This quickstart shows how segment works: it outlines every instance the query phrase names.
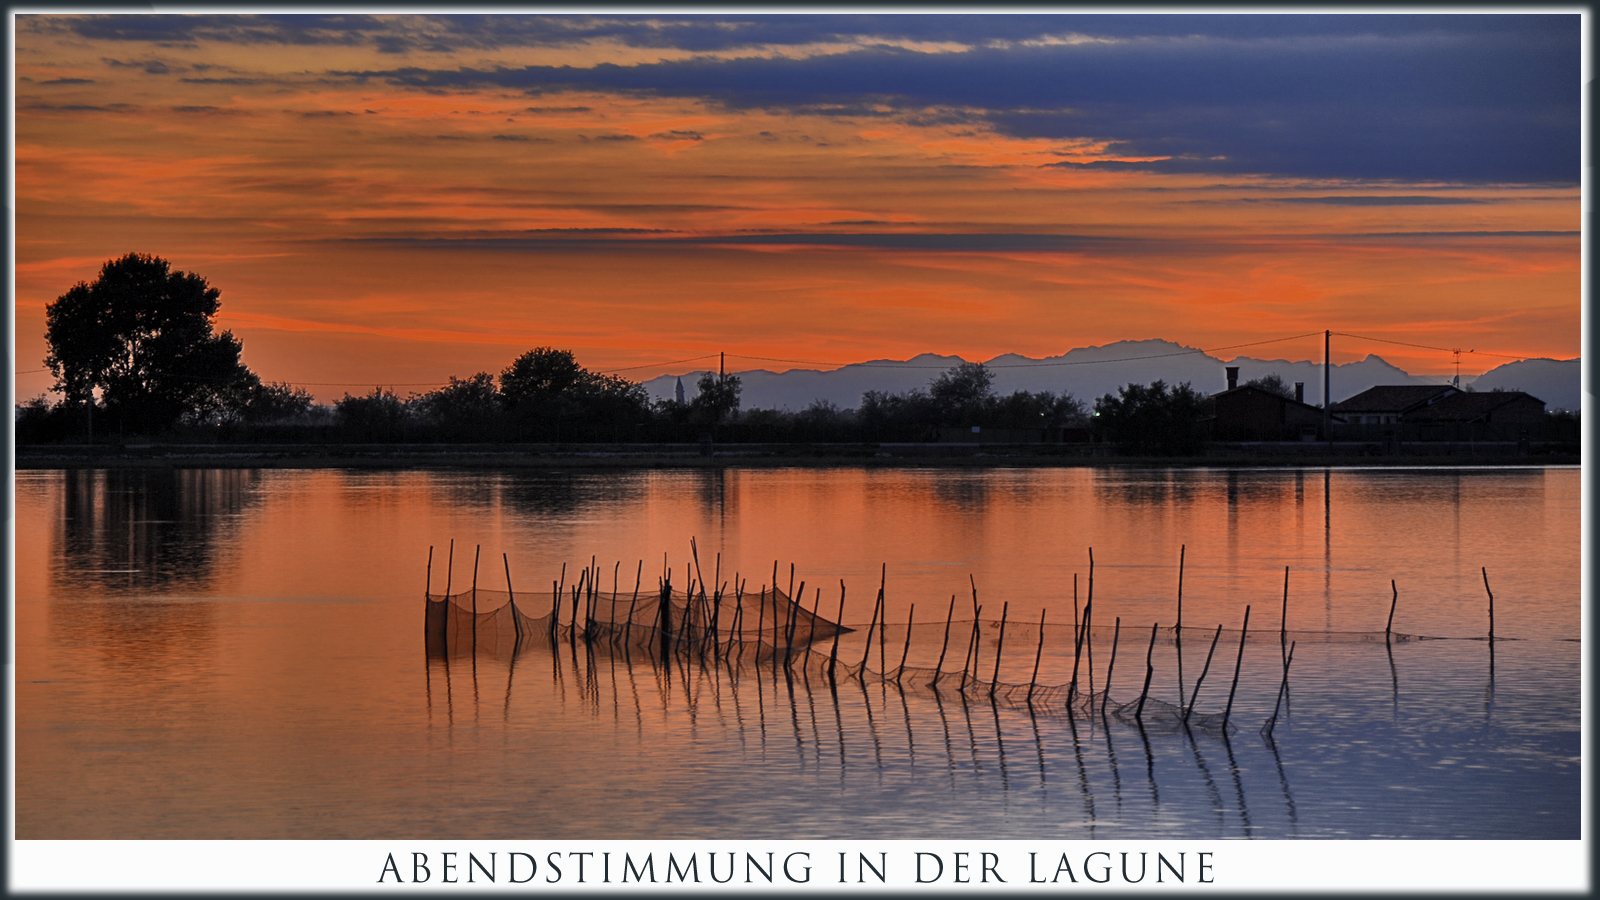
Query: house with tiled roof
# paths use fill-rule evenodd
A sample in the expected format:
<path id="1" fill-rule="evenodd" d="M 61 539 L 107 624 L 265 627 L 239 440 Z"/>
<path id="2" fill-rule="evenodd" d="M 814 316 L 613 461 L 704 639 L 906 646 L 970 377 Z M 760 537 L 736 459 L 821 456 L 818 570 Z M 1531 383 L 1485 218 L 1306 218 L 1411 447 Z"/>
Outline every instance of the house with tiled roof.
<path id="1" fill-rule="evenodd" d="M 1238 367 L 1226 367 L 1227 389 L 1206 397 L 1200 423 L 1211 441 L 1288 441 L 1322 439 L 1323 410 L 1303 402 L 1303 384 L 1296 383 L 1295 387 L 1297 396 L 1293 399 L 1253 385 L 1237 384 Z"/>
<path id="2" fill-rule="evenodd" d="M 1546 415 L 1544 402 L 1522 391 L 1498 391 L 1462 392 L 1452 394 L 1408 414 L 1406 420 L 1422 423 L 1467 423 L 1528 425 L 1545 422 Z"/>
<path id="3" fill-rule="evenodd" d="M 1349 425 L 1393 424 L 1401 422 L 1427 408 L 1452 396 L 1466 393 L 1451 385 L 1380 385 L 1371 388 L 1345 400 L 1331 404 L 1331 411 Z"/>

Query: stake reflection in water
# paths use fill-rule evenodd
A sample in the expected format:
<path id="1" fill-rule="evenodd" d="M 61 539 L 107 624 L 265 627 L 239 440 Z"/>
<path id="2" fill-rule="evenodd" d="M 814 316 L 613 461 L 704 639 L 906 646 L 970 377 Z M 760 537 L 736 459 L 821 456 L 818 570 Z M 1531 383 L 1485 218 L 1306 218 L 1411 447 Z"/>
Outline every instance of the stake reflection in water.
<path id="1" fill-rule="evenodd" d="M 750 598 L 736 573 L 732 595 L 725 597 L 726 583 L 702 581 L 692 569 L 688 590 L 676 590 L 666 569 L 653 596 L 620 589 L 617 565 L 610 594 L 597 588 L 599 568 L 591 561 L 571 590 L 572 616 L 561 624 L 561 579 L 550 612 L 535 619 L 516 604 L 508 559 L 505 597 L 476 584 L 461 596 L 427 596 L 428 715 L 437 697 L 433 680 L 442 680 L 447 727 L 455 721 L 456 690 L 451 666 L 467 661 L 476 716 L 480 659 L 505 665 L 502 718 L 514 716 L 515 683 L 521 658 L 548 654 L 556 693 L 567 698 L 568 680 L 590 714 L 621 716 L 632 705 L 635 732 L 643 737 L 643 708 L 659 704 L 664 716 L 681 716 L 693 736 L 711 725 L 741 749 L 765 757 L 770 735 L 769 699 L 777 701 L 795 746 L 798 771 L 822 773 L 834 757 L 841 791 L 853 772 L 851 747 L 859 740 L 872 743 L 871 773 L 879 784 L 903 763 L 908 773 L 916 773 L 918 733 L 937 723 L 952 789 L 959 769 L 969 772 L 973 788 L 1012 791 L 1013 749 L 1031 742 L 1039 771 L 1039 802 L 1049 804 L 1050 771 L 1063 762 L 1052 752 L 1068 739 L 1087 823 L 1099 825 L 1091 760 L 1104 759 L 1119 817 L 1125 803 L 1113 729 L 1137 731 L 1145 756 L 1152 808 L 1160 803 L 1151 734 L 1184 735 L 1196 774 L 1212 796 L 1220 798 L 1193 732 L 1227 737 L 1227 718 L 1147 698 L 1152 656 L 1136 702 L 1116 703 L 1108 692 L 1121 621 L 1097 634 L 1090 601 L 1069 637 L 1074 659 L 1084 661 L 1097 640 L 1110 639 L 1113 656 L 1100 691 L 1089 682 L 1046 686 L 1037 680 L 1049 633 L 1043 614 L 1033 636 L 1010 628 L 1010 638 L 1036 644 L 1029 677 L 1018 684 L 1003 680 L 1009 614 L 986 624 L 973 584 L 974 614 L 961 673 L 943 670 L 954 606 L 936 645 L 930 631 L 885 622 L 882 584 L 865 634 L 820 616 L 820 589 L 809 610 L 774 584 Z M 890 630 L 899 630 L 900 663 L 892 669 L 872 669 L 873 637 L 883 666 Z M 1230 748 L 1228 753 L 1246 837 L 1251 834 L 1241 778 Z M 946 707 L 958 704 L 967 746 L 960 749 L 952 736 Z M 992 739 L 981 737 L 975 706 L 992 722 Z M 641 683 L 634 669 L 651 669 L 656 677 Z M 754 693 L 739 688 L 752 675 L 756 683 Z M 655 684 L 652 702 L 641 684 Z M 769 696 L 762 683 L 769 676 L 774 690 Z M 1161 632 L 1153 624 L 1151 650 Z M 859 657 L 847 649 L 860 639 Z M 1178 647 L 1177 628 L 1166 635 Z M 820 723 L 832 718 L 831 736 Z M 841 616 L 847 587 L 841 582 Z M 981 647 L 992 646 L 992 663 Z M 839 690 L 854 681 L 858 690 Z"/>
<path id="2" fill-rule="evenodd" d="M 1092 590 L 1073 626 L 1010 622 L 1008 600 L 997 618 L 987 618 L 972 582 L 973 619 L 954 621 L 952 600 L 943 630 L 886 621 L 885 572 L 864 629 L 821 617 L 821 590 L 802 603 L 806 582 L 791 568 L 794 600 L 775 581 L 752 596 L 737 572 L 725 583 L 719 553 L 712 580 L 690 564 L 687 589 L 677 589 L 666 566 L 655 591 L 623 590 L 615 565 L 611 593 L 598 588 L 600 568 L 591 561 L 565 598 L 559 579 L 549 613 L 534 618 L 514 599 L 509 561 L 504 594 L 478 584 L 456 596 L 427 595 L 428 721 L 454 727 L 457 702 L 470 702 L 477 722 L 482 666 L 505 665 L 499 717 L 510 726 L 526 693 L 514 687 L 529 658 L 550 654 L 555 700 L 577 696 L 586 715 L 623 722 L 625 707 L 634 706 L 632 734 L 647 740 L 643 709 L 660 708 L 662 729 L 684 731 L 689 746 L 722 747 L 764 765 L 764 780 L 786 770 L 768 752 L 771 738 L 794 746 L 791 776 L 813 781 L 827 771 L 840 792 L 861 790 L 863 777 L 878 791 L 930 788 L 923 775 L 945 768 L 940 794 L 1030 798 L 1042 813 L 1065 815 L 1092 836 L 1160 820 L 1161 808 L 1207 812 L 1217 834 L 1249 837 L 1297 834 L 1300 813 L 1274 728 L 1287 718 L 1288 678 L 1298 642 L 1384 645 L 1397 715 L 1399 672 L 1393 660 L 1395 647 L 1432 639 L 1393 632 L 1293 633 L 1280 620 L 1281 655 L 1246 666 L 1245 644 L 1274 637 L 1249 631 L 1250 605 L 1237 632 L 1217 625 L 1193 686 L 1180 685 L 1181 707 L 1151 696 L 1159 643 L 1170 644 L 1182 664 L 1181 630 L 1152 622 L 1144 678 L 1115 678 L 1122 620 L 1096 626 Z M 1139 738 L 1149 794 L 1125 794 L 1117 743 L 1121 729 Z M 1262 722 L 1259 760 L 1239 755 L 1230 738 L 1243 716 Z M 1202 690 L 1224 637 L 1236 662 L 1226 690 Z M 1264 791 L 1283 797 L 1282 809 L 1264 821 L 1246 802 Z M 945 666 L 954 630 L 967 630 L 960 671 Z M 1014 774 L 1037 763 L 1038 791 L 1019 792 Z M 1078 806 L 1071 812 L 1051 807 L 1066 801 L 1051 783 L 1075 783 Z M 1097 642 L 1108 654 L 1100 680 L 1088 662 Z M 1041 683 L 1040 672 L 1079 676 L 1057 684 Z M 897 666 L 887 667 L 889 641 L 900 645 Z M 929 747 L 942 750 L 943 764 L 927 767 Z M 1271 772 L 1277 784 L 1252 782 L 1250 773 Z M 471 701 L 461 695 L 461 674 L 472 679 Z M 844 616 L 848 586 L 842 582 L 838 619 Z M 1493 656 L 1485 712 L 1492 708 Z M 443 700 L 445 716 L 434 718 L 432 706 Z M 1034 649 L 1033 660 L 1006 650 Z M 1126 696 L 1111 697 L 1114 682 Z M 1062 765 L 1077 771 L 1060 779 Z"/>

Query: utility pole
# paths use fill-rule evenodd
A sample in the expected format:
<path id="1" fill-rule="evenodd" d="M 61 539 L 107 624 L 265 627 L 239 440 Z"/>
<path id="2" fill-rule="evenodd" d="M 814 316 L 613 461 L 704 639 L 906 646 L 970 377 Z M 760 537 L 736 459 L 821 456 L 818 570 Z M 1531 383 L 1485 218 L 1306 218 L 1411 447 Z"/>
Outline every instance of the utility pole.
<path id="1" fill-rule="evenodd" d="M 719 380 L 725 380 L 725 352 L 719 352 Z"/>
<path id="2" fill-rule="evenodd" d="M 1331 330 L 1325 330 L 1323 407 L 1324 413 L 1324 438 L 1331 444 L 1332 440 L 1331 423 L 1331 359 L 1329 351 L 1331 339 Z"/>

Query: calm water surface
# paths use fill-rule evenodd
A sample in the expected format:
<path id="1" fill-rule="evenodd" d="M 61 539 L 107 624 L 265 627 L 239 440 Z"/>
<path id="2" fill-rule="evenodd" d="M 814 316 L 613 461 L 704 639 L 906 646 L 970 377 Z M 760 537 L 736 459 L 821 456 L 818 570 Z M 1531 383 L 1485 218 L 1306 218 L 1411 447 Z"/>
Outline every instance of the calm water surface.
<path id="1" fill-rule="evenodd" d="M 1578 469 L 1366 470 L 838 469 L 538 473 L 194 470 L 22 472 L 16 476 L 17 836 L 23 838 L 781 837 L 1256 837 L 1575 838 L 1579 836 L 1580 476 Z M 1027 682 L 1046 615 L 1039 682 L 1059 685 L 1071 676 L 1075 578 L 1081 607 L 1094 554 L 1094 676 L 1102 688 L 1114 634 L 1113 704 L 1138 698 L 1151 624 L 1173 625 L 1183 554 L 1183 682 L 1171 640 L 1155 645 L 1151 697 L 1175 705 L 1192 690 L 1218 624 L 1227 626 L 1196 707 L 1219 712 L 1227 701 L 1245 606 L 1251 608 L 1230 733 L 1150 728 L 884 684 L 827 684 L 767 669 L 662 668 L 571 643 L 507 654 L 428 659 L 421 631 L 431 545 L 433 591 L 468 586 L 479 546 L 479 585 L 503 591 L 508 558 L 520 605 L 545 613 L 553 581 L 596 560 L 605 588 L 653 587 L 665 566 L 681 585 L 694 537 L 704 572 L 757 585 L 794 578 L 831 618 L 846 583 L 844 622 L 866 625 L 883 571 L 892 655 L 931 665 L 954 594 L 958 636 L 970 633 L 977 586 L 984 677 L 1000 651 L 1000 681 Z M 1257 732 L 1278 701 L 1286 566 L 1288 638 L 1297 641 L 1288 699 L 1271 743 Z M 1483 569 L 1495 596 L 1492 655 Z M 1394 592 L 1398 589 L 1392 646 L 1382 640 Z M 1010 619 L 1003 649 L 995 638 L 1002 606 Z M 840 651 L 859 659 L 859 634 Z"/>

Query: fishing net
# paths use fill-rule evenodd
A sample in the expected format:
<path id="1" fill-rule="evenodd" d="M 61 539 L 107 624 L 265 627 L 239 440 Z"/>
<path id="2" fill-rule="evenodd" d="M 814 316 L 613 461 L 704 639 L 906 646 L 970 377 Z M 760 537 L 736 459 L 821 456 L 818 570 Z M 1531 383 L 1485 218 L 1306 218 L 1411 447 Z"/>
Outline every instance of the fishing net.
<path id="1" fill-rule="evenodd" d="M 655 661 L 686 657 L 733 673 L 770 665 L 772 673 L 811 685 L 837 687 L 842 681 L 951 695 L 1042 713 L 1082 718 L 1109 716 L 1155 730 L 1236 730 L 1220 712 L 1206 713 L 1146 697 L 1140 702 L 1117 702 L 1088 679 L 1049 685 L 1038 680 L 1038 656 L 1028 680 L 1001 679 L 1001 651 L 1020 642 L 1044 647 L 1044 632 L 1060 631 L 1070 647 L 1081 634 L 1081 647 L 1105 655 L 1104 643 L 1116 636 L 1109 630 L 1014 623 L 1009 637 L 1002 622 L 968 621 L 920 628 L 914 642 L 911 624 L 879 625 L 875 620 L 865 633 L 824 618 L 774 587 L 732 594 L 683 591 L 664 584 L 652 591 L 601 591 L 582 584 L 537 599 L 487 588 L 427 596 L 425 633 L 429 655 L 510 657 L 530 648 L 582 642 L 587 651 Z M 1152 641 L 1170 645 L 1180 637 L 1175 628 L 1157 629 Z M 1129 680 L 1136 685 L 1144 679 L 1144 659 L 1138 659 Z M 548 611 L 535 617 L 526 608 L 534 602 Z M 914 646 L 921 659 L 910 663 Z"/>
<path id="2" fill-rule="evenodd" d="M 529 643 L 578 638 L 588 643 L 650 651 L 664 645 L 670 650 L 709 650 L 719 657 L 730 654 L 753 660 L 768 658 L 775 653 L 795 654 L 817 643 L 854 630 L 817 616 L 776 588 L 764 588 L 753 595 L 740 592 L 735 595 L 692 593 L 666 586 L 646 593 L 587 590 L 580 585 L 565 596 L 545 599 L 549 612 L 533 617 L 511 592 L 479 589 L 450 594 L 428 594 L 426 629 L 429 653 L 506 655 Z"/>

